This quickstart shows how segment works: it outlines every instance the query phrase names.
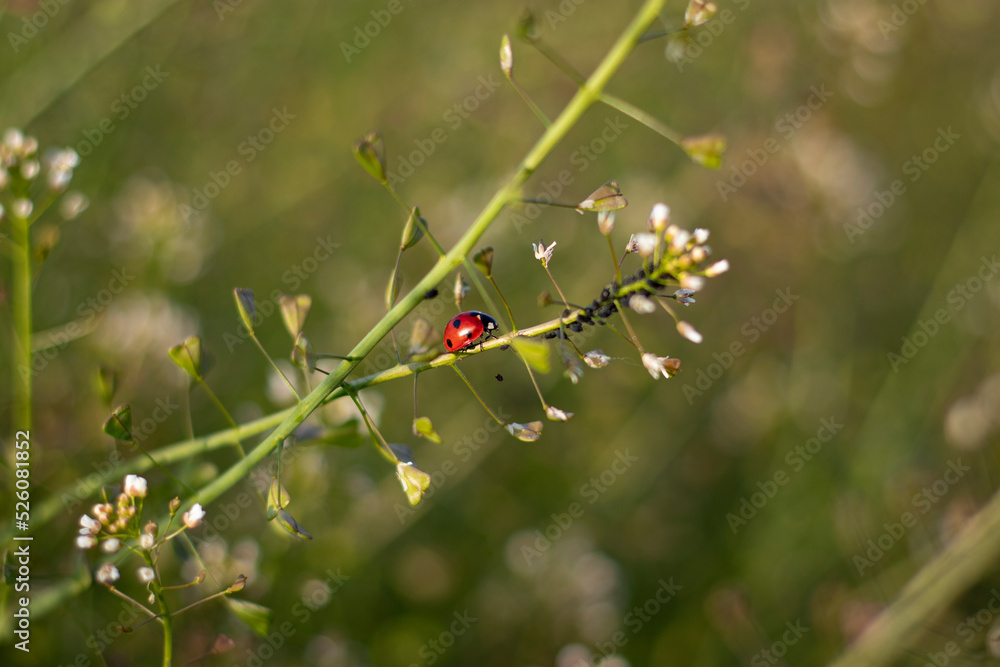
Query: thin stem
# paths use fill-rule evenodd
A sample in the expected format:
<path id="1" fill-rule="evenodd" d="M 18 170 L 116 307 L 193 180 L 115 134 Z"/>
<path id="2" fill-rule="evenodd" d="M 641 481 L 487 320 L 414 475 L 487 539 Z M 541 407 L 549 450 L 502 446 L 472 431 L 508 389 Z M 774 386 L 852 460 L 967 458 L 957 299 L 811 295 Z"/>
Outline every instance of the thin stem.
<path id="1" fill-rule="evenodd" d="M 551 127 L 552 123 L 551 121 L 541 109 L 530 97 L 527 93 L 516 81 L 513 77 L 508 77 L 509 81 L 518 93 L 522 99 L 545 127 L 547 128 Z"/>
<path id="2" fill-rule="evenodd" d="M 138 607 L 145 612 L 151 617 L 151 620 L 156 618 L 157 616 L 154 612 L 141 603 L 130 596 L 120 591 L 115 587 L 111 585 L 106 585 L 107 589 L 113 594 L 122 599 Z"/>
<path id="3" fill-rule="evenodd" d="M 236 428 L 237 424 L 225 407 L 221 401 L 203 378 L 199 377 L 195 380 L 202 386 L 225 419 L 232 427 Z M 241 458 L 246 458 L 246 453 L 239 439 L 235 438 L 233 443 Z"/>
<path id="4" fill-rule="evenodd" d="M 550 49 L 541 39 L 530 42 L 536 49 L 540 53 L 571 79 L 580 87 L 585 83 L 584 77 L 574 68 L 559 54 L 555 51 Z"/>
<path id="5" fill-rule="evenodd" d="M 16 430 L 30 430 L 32 425 L 32 386 L 33 380 L 32 357 L 32 335 L 31 256 L 29 221 L 13 214 L 10 219 L 12 248 L 12 316 L 16 340 L 12 346 L 13 358 L 11 369 L 11 377 L 15 406 L 14 413 L 16 421 L 14 426 Z"/>
<path id="6" fill-rule="evenodd" d="M 543 263 L 543 267 L 549 276 L 561 298 L 564 305 L 568 307 L 569 303 L 566 297 L 559 286 L 549 268 L 546 263 Z"/>
<path id="7" fill-rule="evenodd" d="M 377 449 L 386 459 L 392 463 L 399 463 L 399 459 L 388 445 L 388 443 L 375 424 L 361 402 L 356 392 L 347 390 L 347 393 L 355 404 L 361 414 L 363 419 Z"/>
<path id="8" fill-rule="evenodd" d="M 617 97 L 607 94 L 603 94 L 600 101 L 605 104 L 631 117 L 637 121 L 653 130 L 673 143 L 679 145 L 683 137 L 671 128 L 655 117 L 636 106 Z"/>
<path id="9" fill-rule="evenodd" d="M 489 415 L 501 426 L 507 426 L 499 417 L 497 417 L 494 413 L 487 405 L 480 396 L 471 383 L 457 366 L 452 366 L 452 369 L 456 372 Z"/>
<path id="10" fill-rule="evenodd" d="M 487 276 L 487 277 L 499 296 L 506 310 L 511 323 L 511 332 L 517 332 L 517 327 L 511 310 L 507 301 L 503 295 L 497 284 L 491 275 Z"/>
<path id="11" fill-rule="evenodd" d="M 620 267 L 621 265 L 621 261 L 616 260 L 616 255 L 613 243 L 609 233 L 606 237 L 611 255 L 612 263 L 615 268 L 615 273 L 618 284 L 621 284 L 622 278 Z"/>
<path id="12" fill-rule="evenodd" d="M 172 620 L 169 608 L 161 586 L 159 585 L 158 580 L 154 580 L 153 587 L 153 593 L 158 603 L 160 610 L 160 619 L 163 626 L 164 639 L 163 658 L 163 667 L 171 667 L 172 663 Z M 151 558 L 148 554 L 144 554 L 144 558 L 149 566 L 154 566 Z"/>
<path id="13" fill-rule="evenodd" d="M 286 385 L 289 390 L 298 402 L 302 400 L 289 380 L 277 365 L 276 363 L 263 346 L 258 339 L 254 330 L 250 328 L 250 335 L 257 346 L 267 359 L 271 366 L 279 375 Z"/>
<path id="14" fill-rule="evenodd" d="M 620 301 L 616 299 L 615 302 L 622 320 L 628 331 L 634 345 L 638 348 L 640 352 L 645 352 L 645 351 L 641 344 L 624 311 L 624 307 L 621 305 Z"/>
<path id="15" fill-rule="evenodd" d="M 176 616 L 182 613 L 215 598 L 227 595 L 228 591 L 228 588 L 217 592 L 178 610 L 172 614 Z"/>

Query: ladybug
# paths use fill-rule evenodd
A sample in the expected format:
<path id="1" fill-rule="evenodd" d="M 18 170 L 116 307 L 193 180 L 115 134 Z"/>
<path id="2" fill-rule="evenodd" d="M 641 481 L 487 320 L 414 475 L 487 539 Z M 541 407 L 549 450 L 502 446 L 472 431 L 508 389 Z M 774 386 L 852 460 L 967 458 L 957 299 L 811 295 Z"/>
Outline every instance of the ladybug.
<path id="1" fill-rule="evenodd" d="M 479 311 L 466 311 L 455 316 L 445 328 L 444 337 L 444 344 L 448 351 L 454 352 L 469 347 L 484 335 L 489 336 L 498 328 L 497 319 Z"/>

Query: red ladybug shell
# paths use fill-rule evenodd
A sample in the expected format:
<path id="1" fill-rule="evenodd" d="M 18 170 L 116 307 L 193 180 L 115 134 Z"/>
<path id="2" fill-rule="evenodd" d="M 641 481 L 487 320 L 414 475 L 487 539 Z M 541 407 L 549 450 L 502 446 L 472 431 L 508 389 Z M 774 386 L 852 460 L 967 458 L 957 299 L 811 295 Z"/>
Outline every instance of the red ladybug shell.
<path id="1" fill-rule="evenodd" d="M 479 311 L 466 311 L 455 316 L 446 326 L 444 334 L 444 343 L 447 350 L 453 352 L 463 349 L 472 345 L 485 333 L 489 335 L 498 328 L 496 320 L 492 317 Z"/>

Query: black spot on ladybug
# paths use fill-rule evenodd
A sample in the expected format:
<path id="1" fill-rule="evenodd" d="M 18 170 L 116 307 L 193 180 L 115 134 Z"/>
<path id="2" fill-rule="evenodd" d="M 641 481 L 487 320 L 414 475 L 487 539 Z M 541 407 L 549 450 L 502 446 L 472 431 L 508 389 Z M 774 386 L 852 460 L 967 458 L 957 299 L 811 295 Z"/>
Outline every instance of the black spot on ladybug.
<path id="1" fill-rule="evenodd" d="M 459 319 L 456 319 L 452 321 L 451 326 L 456 329 L 460 328 L 461 323 Z"/>

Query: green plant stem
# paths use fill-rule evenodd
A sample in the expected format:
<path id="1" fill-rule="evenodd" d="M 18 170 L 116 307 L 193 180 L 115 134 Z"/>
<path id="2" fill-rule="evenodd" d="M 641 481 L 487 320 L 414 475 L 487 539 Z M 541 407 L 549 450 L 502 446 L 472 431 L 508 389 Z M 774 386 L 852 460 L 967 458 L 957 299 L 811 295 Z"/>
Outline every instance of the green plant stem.
<path id="1" fill-rule="evenodd" d="M 224 406 L 221 401 L 203 378 L 199 377 L 195 379 L 203 388 L 229 424 L 235 429 L 239 426 L 235 421 Z M 238 437 L 232 441 L 241 458 L 246 458 L 246 453 Z"/>
<path id="2" fill-rule="evenodd" d="M 301 398 L 296 391 L 294 387 L 269 354 L 260 342 L 253 329 L 250 329 L 250 336 L 272 367 L 278 374 L 284 382 L 291 393 L 297 401 L 301 401 Z"/>
<path id="3" fill-rule="evenodd" d="M 502 427 L 507 426 L 487 405 L 480 396 L 471 383 L 458 367 L 453 365 L 452 368 L 456 374 L 460 377 L 482 406 L 493 419 Z"/>
<path id="4" fill-rule="evenodd" d="M 611 255 L 612 262 L 615 268 L 615 273 L 618 284 L 621 284 L 622 280 L 621 272 L 620 268 L 621 262 L 617 260 L 613 242 L 609 233 L 606 237 Z"/>
<path id="5" fill-rule="evenodd" d="M 15 398 L 14 418 L 15 416 L 14 430 L 30 430 L 32 423 L 32 339 L 31 254 L 29 224 L 29 220 L 12 215 L 10 219 L 11 239 L 13 244 L 12 267 L 12 316 L 16 340 L 12 347 L 13 355 L 11 370 L 12 391 Z"/>
<path id="6" fill-rule="evenodd" d="M 601 102 L 627 115 L 656 132 L 673 143 L 679 145 L 682 139 L 681 135 L 650 114 L 630 103 L 608 94 L 601 95 Z"/>
<path id="7" fill-rule="evenodd" d="M 160 610 L 159 618 L 163 627 L 163 667 L 171 667 L 172 663 L 172 620 L 169 608 L 158 579 L 154 580 L 153 591 L 155 597 L 158 603 Z M 144 559 L 149 567 L 155 567 L 150 555 L 146 552 Z"/>
<path id="8" fill-rule="evenodd" d="M 925 629 L 957 598 L 990 571 L 995 569 L 1000 553 L 1000 492 L 997 492 L 980 512 L 967 521 L 964 528 L 945 548 L 908 581 L 895 601 L 876 618 L 859 639 L 844 652 L 830 667 L 873 667 L 891 664 L 906 647 L 917 642 Z"/>

